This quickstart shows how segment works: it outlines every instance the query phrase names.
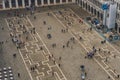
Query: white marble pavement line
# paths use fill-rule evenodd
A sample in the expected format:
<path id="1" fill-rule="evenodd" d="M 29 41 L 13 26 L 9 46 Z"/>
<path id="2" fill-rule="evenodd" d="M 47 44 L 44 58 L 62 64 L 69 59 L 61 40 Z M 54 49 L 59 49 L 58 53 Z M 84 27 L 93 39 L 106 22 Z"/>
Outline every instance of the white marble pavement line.
<path id="1" fill-rule="evenodd" d="M 112 47 L 116 52 L 120 54 L 120 52 L 111 44 L 107 41 L 106 41 L 108 45 Z M 105 39 L 103 37 L 98 34 L 99 33 L 95 31 L 96 34 L 103 39 Z M 84 23 L 89 26 L 91 26 L 85 22 Z M 74 14 L 76 13 L 70 9 Z M 75 15 L 78 17 L 79 17 L 77 14 Z"/>
<path id="2" fill-rule="evenodd" d="M 19 52 L 23 61 L 27 71 L 31 79 L 32 80 L 33 80 L 32 75 L 31 75 L 29 70 L 26 64 L 21 52 L 19 48 L 18 50 Z M 9 30 L 10 30 L 9 23 L 8 24 L 7 19 L 5 19 L 6 22 Z"/>
<path id="3" fill-rule="evenodd" d="M 36 35 L 37 34 L 39 38 L 42 42 L 45 47 L 50 55 L 51 55 L 50 51 L 49 50 L 44 42 L 38 33 L 36 31 Z M 59 70 L 62 74 L 65 80 L 67 80 L 67 79 L 60 68 L 59 67 L 57 63 L 56 66 L 57 66 Z M 27 18 L 28 22 L 32 25 L 33 28 L 33 25 L 28 17 Z"/>
<path id="4" fill-rule="evenodd" d="M 113 48 L 116 52 L 120 54 L 120 52 L 112 45 L 107 41 L 106 41 L 109 46 Z M 94 29 L 94 31 L 97 35 L 103 39 L 105 39 L 103 37 L 98 34 L 98 31 L 97 33 Z M 77 14 L 76 15 L 74 11 L 70 9 L 76 16 L 80 18 Z M 84 21 L 83 21 L 87 26 L 91 26 L 88 24 Z M 115 80 L 113 77 L 111 78 L 114 80 Z"/>
<path id="5" fill-rule="evenodd" d="M 108 45 L 114 49 L 114 51 L 118 53 L 119 55 L 120 53 L 112 44 L 111 44 L 107 41 L 106 41 Z M 103 39 L 105 39 L 103 37 L 99 35 L 99 33 L 94 30 L 94 31 L 97 35 Z M 75 13 L 75 12 L 70 9 L 77 17 L 80 17 L 76 14 Z M 115 74 L 110 68 L 108 71 L 110 70 L 111 71 L 117 76 L 117 74 Z M 84 22 L 87 26 L 91 26 L 85 22 Z M 108 67 L 110 66 L 106 67 L 105 66 L 105 71 Z M 113 80 L 115 80 L 112 76 L 111 76 Z M 96 60 L 95 60 L 95 61 L 99 62 Z M 108 49 L 107 48 L 107 50 L 108 50 Z M 111 56 L 112 56 L 112 55 L 111 54 Z M 102 58 L 103 58 L 103 57 L 102 56 Z"/>
<path id="6" fill-rule="evenodd" d="M 32 53 L 34 53 L 32 51 L 27 49 L 26 46 L 29 46 L 29 43 L 27 41 L 27 45 L 25 45 L 25 49 L 28 53 L 28 51 Z M 29 61 L 29 62 L 31 66 L 33 62 L 31 58 L 28 60 L 24 60 L 26 61 L 24 62 Z M 32 45 L 36 45 L 38 44 L 33 44 L 31 40 L 30 43 L 31 41 Z M 44 73 L 42 71 L 42 73 L 44 77 Z M 33 37 L 35 37 L 31 35 L 33 34 L 29 34 Z M 38 71 L 36 72 L 39 74 L 40 74 Z M 27 31 L 28 29 L 26 25 Z M 35 38 L 33 38 L 37 40 L 36 41 L 38 40 Z M 35 41 L 34 40 L 34 42 L 35 42 Z M 38 46 L 37 45 L 37 47 L 38 47 Z M 20 52 L 21 52 L 21 51 L 20 50 Z M 24 57 L 24 59 L 25 59 L 25 58 Z M 31 64 L 31 62 L 32 62 L 32 63 Z M 28 70 L 29 70 L 29 69 L 28 68 Z M 38 80 L 39 80 L 39 79 L 38 78 Z"/>
<path id="7" fill-rule="evenodd" d="M 78 42 L 84 49 L 88 52 L 88 51 L 85 46 L 81 44 L 81 43 L 73 33 L 71 30 L 68 30 L 68 31 Z M 113 76 L 100 64 L 95 58 L 93 58 L 100 66 L 112 79 L 113 80 L 115 80 Z M 67 27 L 56 17 L 57 16 L 53 14 L 55 13 L 52 13 L 54 16 L 58 21 L 58 22 L 62 24 L 65 29 Z M 77 16 L 79 17 L 78 14 Z"/>
<path id="8" fill-rule="evenodd" d="M 32 43 L 32 42 L 35 42 L 38 41 L 37 38 L 34 35 L 32 35 L 31 32 L 30 35 L 32 37 L 37 40 L 36 41 L 31 41 L 32 45 L 36 45 L 37 47 L 40 48 L 38 47 L 38 44 L 35 43 L 35 44 Z M 30 60 L 28 60 L 31 66 L 33 62 L 34 63 L 33 60 L 30 58 Z M 40 72 L 40 73 L 38 72 L 38 69 L 37 72 L 38 74 L 42 74 L 42 76 L 45 76 L 43 72 Z M 26 51 L 28 51 L 28 49 L 26 48 L 26 46 L 30 46 L 29 43 L 25 46 Z M 37 80 L 39 80 L 39 78 L 41 79 L 40 77 L 41 77 L 41 75 L 36 77 Z M 51 69 L 50 67 L 49 64 L 47 64 L 49 68 Z M 30 49 L 29 52 L 33 53 Z M 28 27 L 26 26 L 27 29 L 29 30 Z M 31 25 L 31 29 L 33 26 Z M 42 61 L 42 64 L 43 64 L 43 61 Z M 39 50 L 37 49 L 36 51 Z M 43 47 L 44 45 L 42 45 Z M 43 55 L 43 56 L 46 57 Z M 30 22 L 28 21 L 30 23 Z M 32 60 L 30 61 L 30 60 Z M 48 72 L 47 72 L 49 74 Z M 26 21 L 27 22 L 27 21 Z M 32 63 L 31 63 L 32 62 Z"/>

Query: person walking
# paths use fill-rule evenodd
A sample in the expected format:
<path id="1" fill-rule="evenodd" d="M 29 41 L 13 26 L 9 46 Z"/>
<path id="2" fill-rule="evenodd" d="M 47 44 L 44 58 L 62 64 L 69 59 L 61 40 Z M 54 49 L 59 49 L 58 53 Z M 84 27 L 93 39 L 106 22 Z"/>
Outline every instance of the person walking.
<path id="1" fill-rule="evenodd" d="M 18 77 L 20 78 L 20 73 L 18 73 Z"/>

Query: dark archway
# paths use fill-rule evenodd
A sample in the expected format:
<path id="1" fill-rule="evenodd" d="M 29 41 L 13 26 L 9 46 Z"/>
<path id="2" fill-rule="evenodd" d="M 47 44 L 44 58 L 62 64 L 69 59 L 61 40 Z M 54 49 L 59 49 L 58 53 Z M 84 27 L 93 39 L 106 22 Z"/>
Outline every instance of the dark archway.
<path id="1" fill-rule="evenodd" d="M 50 0 L 50 4 L 54 4 L 54 0 Z"/>
<path id="2" fill-rule="evenodd" d="M 44 0 L 44 4 L 48 4 L 48 0 Z"/>
<path id="3" fill-rule="evenodd" d="M 85 5 L 84 1 L 83 0 L 83 4 L 82 2 L 83 6 L 84 9 Z"/>
<path id="4" fill-rule="evenodd" d="M 67 0 L 62 0 L 63 3 L 67 2 L 65 1 Z"/>
<path id="5" fill-rule="evenodd" d="M 101 21 L 103 18 L 103 14 L 101 12 Z"/>
<path id="6" fill-rule="evenodd" d="M 12 7 L 16 7 L 16 1 L 15 0 L 11 0 Z"/>
<path id="7" fill-rule="evenodd" d="M 22 6 L 22 0 L 18 0 L 18 6 Z"/>
<path id="8" fill-rule="evenodd" d="M 56 0 L 56 3 L 60 3 L 60 0 Z"/>
<path id="9" fill-rule="evenodd" d="M 79 0 L 76 0 L 76 2 L 79 6 L 79 3 L 80 5 Z"/>
<path id="10" fill-rule="evenodd" d="M 27 0 L 25 0 L 25 6 L 29 6 L 29 1 Z"/>
<path id="11" fill-rule="evenodd" d="M 82 8 L 82 1 L 80 1 L 80 4 Z"/>
<path id="12" fill-rule="evenodd" d="M 91 7 L 91 12 L 93 15 L 93 7 Z"/>
<path id="13" fill-rule="evenodd" d="M 87 2 L 86 4 L 86 11 L 87 9 Z"/>
<path id="14" fill-rule="evenodd" d="M 96 15 L 97 11 L 96 13 L 96 9 L 94 9 L 94 15 Z"/>
<path id="15" fill-rule="evenodd" d="M 31 0 L 31 5 L 34 6 L 35 6 L 35 0 Z"/>
<path id="16" fill-rule="evenodd" d="M 88 10 L 90 13 L 90 5 L 88 5 Z"/>
<path id="17" fill-rule="evenodd" d="M 116 16 L 117 19 L 119 19 L 119 12 Z"/>
<path id="18" fill-rule="evenodd" d="M 115 29 L 117 32 L 118 27 L 118 23 L 115 23 Z"/>
<path id="19" fill-rule="evenodd" d="M 40 5 L 42 4 L 41 1 L 41 0 L 37 0 L 39 6 Z"/>
<path id="20" fill-rule="evenodd" d="M 7 0 L 5 2 L 5 7 L 8 8 L 9 8 L 9 1 Z"/>
<path id="21" fill-rule="evenodd" d="M 100 14 L 98 10 L 97 13 L 97 17 L 100 18 Z"/>
<path id="22" fill-rule="evenodd" d="M 72 2 L 72 0 L 68 0 L 68 2 Z"/>

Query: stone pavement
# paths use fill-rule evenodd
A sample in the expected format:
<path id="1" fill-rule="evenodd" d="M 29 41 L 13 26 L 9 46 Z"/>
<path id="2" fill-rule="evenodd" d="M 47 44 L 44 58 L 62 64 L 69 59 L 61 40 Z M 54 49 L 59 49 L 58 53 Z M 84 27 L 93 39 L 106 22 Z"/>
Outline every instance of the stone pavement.
<path id="1" fill-rule="evenodd" d="M 104 73 L 107 71 L 102 68 L 101 68 L 99 64 L 95 64 L 97 63 L 93 60 L 86 59 L 84 58 L 88 50 L 86 49 L 92 50 L 91 49 L 92 46 L 91 45 L 87 46 L 87 49 L 84 47 L 77 38 L 79 36 L 77 36 L 80 31 L 79 29 L 83 28 L 83 31 L 85 27 L 87 30 L 86 24 L 79 23 L 79 17 L 74 14 L 73 16 L 73 12 L 71 10 L 67 9 L 62 9 L 64 10 L 58 10 L 49 12 L 37 13 L 36 14 L 32 16 L 28 16 L 28 17 L 33 25 L 36 29 L 36 30 L 41 37 L 46 46 L 49 50 L 54 56 L 56 61 L 57 62 L 61 64 L 61 67 L 60 67 L 63 72 L 68 80 L 80 80 L 80 65 L 84 64 L 86 66 L 86 70 L 88 74 L 87 80 L 91 79 L 93 80 L 112 80 L 112 78 L 110 74 Z M 67 23 L 72 22 L 71 26 L 66 24 L 68 19 L 64 20 L 65 18 L 61 18 L 67 14 L 67 15 L 69 22 Z M 51 34 L 52 38 L 50 39 L 47 38 L 47 34 Z M 61 16 L 59 13 L 59 11 L 63 13 L 62 17 Z M 56 48 L 55 46 L 53 49 L 52 44 L 56 44 Z M 61 55 L 62 59 L 61 61 L 58 60 Z M 68 16 L 70 12 L 70 15 L 71 13 L 73 17 Z M 99 36 L 97 40 L 99 41 L 99 39 L 102 39 Z M 111 78 L 109 79 L 108 78 L 109 74 Z M 34 19 L 34 16 L 36 16 L 36 19 Z M 81 25 L 82 25 L 82 27 L 78 26 Z M 68 47 L 67 44 L 67 43 L 69 43 Z M 76 27 L 72 27 L 72 26 L 76 26 Z M 97 36 L 99 35 L 95 35 L 95 37 Z M 63 12 L 65 11 L 65 14 Z M 46 22 L 46 24 L 43 23 Z M 86 39 L 88 37 L 87 35 Z M 71 39 L 75 38 L 74 39 L 74 40 Z M 88 44 L 90 42 L 89 40 Z M 94 38 L 94 33 L 93 36 Z M 96 62 L 99 63 L 101 62 Z M 75 15 L 75 19 L 74 17 Z M 75 28 L 75 30 L 73 29 Z M 96 44 L 95 42 L 94 44 Z"/>
<path id="2" fill-rule="evenodd" d="M 3 42 L 2 47 L 2 51 L 0 51 L 0 68 L 2 68 L 7 67 L 5 68 L 11 67 L 13 72 L 13 76 L 15 80 L 19 80 L 24 79 L 25 80 L 30 79 L 28 74 L 27 73 L 27 69 L 26 71 L 24 64 L 23 66 L 23 61 L 20 55 L 19 54 L 19 53 L 14 44 L 13 44 L 9 35 L 9 31 L 7 26 L 6 21 L 2 16 L 1 14 L 0 17 L 1 18 L 0 21 L 0 26 L 1 24 L 0 29 L 0 42 Z M 16 58 L 13 57 L 13 54 L 16 54 Z M 19 78 L 18 76 L 18 72 L 19 73 L 21 74 Z M 4 27 L 4 29 L 1 28 Z"/>
<path id="3" fill-rule="evenodd" d="M 105 44 L 101 44 L 102 39 L 103 40 L 94 30 L 90 30 L 90 26 L 83 22 L 82 23 L 82 19 L 78 16 L 70 9 L 60 9 L 62 10 L 48 11 L 50 12 L 35 13 L 35 15 L 29 15 L 28 17 L 20 18 L 18 17 L 14 17 L 6 18 L 6 21 L 9 28 L 9 32 L 12 36 L 11 39 L 15 39 L 15 41 L 17 40 L 17 45 L 16 42 L 15 42 L 16 48 L 18 48 L 18 50 L 21 56 L 27 71 L 31 79 L 32 80 L 80 80 L 80 76 L 81 72 L 80 69 L 80 65 L 84 64 L 87 72 L 87 80 L 119 80 L 119 78 L 117 78 L 117 75 L 120 74 L 120 70 L 119 69 L 120 65 L 118 64 L 120 59 L 120 52 L 113 47 L 112 45 L 107 42 Z M 87 52 L 92 51 L 93 45 L 97 49 L 97 53 L 95 55 L 93 59 L 85 59 L 84 56 L 85 58 Z M 47 34 L 51 34 L 52 38 L 48 40 Z M 34 16 L 36 16 L 36 19 L 34 19 Z M 43 24 L 45 20 L 46 24 Z M 80 40 L 80 37 L 82 37 L 82 40 Z M 57 46 L 52 46 L 55 44 Z M 58 59 L 61 57 L 61 60 Z M 110 76 L 110 79 L 107 77 Z M 18 45 L 19 43 L 20 41 L 20 45 Z M 100 51 L 98 51 L 99 49 L 100 47 Z M 25 80 L 27 79 L 22 79 Z"/>
<path id="4" fill-rule="evenodd" d="M 75 24 L 78 24 L 79 21 L 78 20 L 79 17 L 77 15 L 75 16 L 71 16 L 72 13 L 73 15 L 76 14 L 72 11 L 70 10 L 68 11 L 62 11 L 62 15 L 60 15 L 58 16 L 57 12 L 54 13 L 59 20 L 65 25 L 67 25 L 69 26 L 68 27 L 73 35 L 79 40 L 81 45 L 83 45 L 83 47 L 84 47 L 86 51 L 91 51 L 93 46 L 94 46 L 98 49 L 96 50 L 99 50 L 100 47 L 100 51 L 97 51 L 97 53 L 95 55 L 94 59 L 107 73 L 113 80 L 120 80 L 117 78 L 117 74 L 118 76 L 120 73 L 118 65 L 119 67 L 120 65 L 117 63 L 119 63 L 120 57 L 119 58 L 120 53 L 120 52 L 119 52 L 112 46 L 108 43 L 102 44 L 101 45 L 101 41 L 103 41 L 103 37 L 102 39 L 93 29 L 91 32 L 90 27 L 86 27 L 89 26 L 85 23 L 82 23 L 78 25 Z M 72 21 L 68 21 L 70 20 L 74 21 L 71 24 L 73 25 L 69 25 L 67 24 Z M 66 17 L 68 18 L 66 22 L 64 20 L 65 16 Z M 81 36 L 83 40 L 81 42 L 79 39 Z M 108 58 L 107 62 L 106 59 L 106 58 Z"/>
<path id="5" fill-rule="evenodd" d="M 51 78 L 51 80 L 58 80 L 58 79 L 62 80 L 66 80 L 66 79 L 61 70 L 58 66 L 58 65 L 54 60 L 54 56 L 51 55 L 49 51 L 46 47 L 44 43 L 42 41 L 39 35 L 35 32 L 36 33 L 31 32 L 31 29 L 33 29 L 33 27 L 26 18 L 10 17 L 12 18 L 7 18 L 6 20 L 9 26 L 9 30 L 12 31 L 9 33 L 13 34 L 14 37 L 15 35 L 15 39 L 16 37 L 18 41 L 24 42 L 25 45 L 20 48 L 18 48 L 20 55 L 21 53 L 21 56 L 23 60 L 27 70 L 31 78 L 31 80 L 47 80 Z M 17 44 L 15 45 L 18 47 Z"/>

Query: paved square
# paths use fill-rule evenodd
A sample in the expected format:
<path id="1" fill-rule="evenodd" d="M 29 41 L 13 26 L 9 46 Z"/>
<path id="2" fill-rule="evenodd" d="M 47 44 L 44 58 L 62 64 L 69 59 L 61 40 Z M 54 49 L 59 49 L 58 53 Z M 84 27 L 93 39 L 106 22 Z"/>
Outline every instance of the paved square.
<path id="1" fill-rule="evenodd" d="M 25 64 L 21 64 L 25 67 L 26 73 L 27 74 L 29 74 L 29 78 L 23 78 L 23 80 L 75 80 L 81 80 L 81 74 L 80 65 L 85 65 L 85 70 L 87 74 L 86 80 L 118 80 L 120 79 L 116 77 L 120 74 L 120 70 L 119 69 L 120 65 L 118 64 L 120 59 L 120 53 L 117 49 L 118 47 L 107 42 L 105 44 L 101 44 L 101 41 L 105 40 L 94 30 L 90 30 L 90 29 L 89 25 L 82 20 L 74 11 L 69 8 L 65 8 L 65 9 L 52 10 L 48 11 L 41 12 L 41 13 L 37 12 L 33 15 L 28 15 L 24 17 L 11 17 L 5 18 L 5 20 L 9 29 L 9 33 L 11 37 L 10 39 L 14 44 L 14 48 L 16 48 L 22 58 L 23 62 Z M 87 52 L 92 51 L 94 45 L 97 50 L 92 60 L 84 57 L 87 55 Z M 49 39 L 47 34 L 51 34 L 51 38 Z M 15 80 L 20 80 L 19 78 Z M 82 39 L 79 38 L 82 37 Z M 113 47 L 115 46 L 116 48 Z"/>

